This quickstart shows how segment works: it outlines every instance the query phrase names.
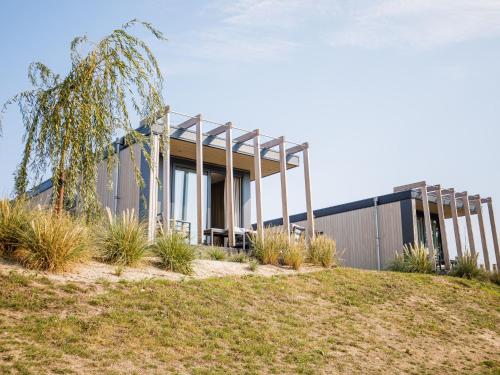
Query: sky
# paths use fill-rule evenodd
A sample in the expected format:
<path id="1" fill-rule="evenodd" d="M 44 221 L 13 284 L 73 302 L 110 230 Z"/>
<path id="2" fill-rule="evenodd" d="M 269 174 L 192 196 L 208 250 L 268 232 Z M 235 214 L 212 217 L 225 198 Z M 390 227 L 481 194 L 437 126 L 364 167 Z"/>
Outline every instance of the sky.
<path id="1" fill-rule="evenodd" d="M 1 1 L 0 5 L 0 99 L 2 103 L 21 90 L 30 89 L 26 69 L 31 61 L 41 61 L 63 75 L 69 68 L 69 45 L 74 36 L 85 34 L 92 40 L 97 40 L 130 19 L 137 18 L 151 22 L 166 34 L 168 42 L 158 42 L 145 37 L 159 61 L 165 80 L 164 97 L 175 111 L 193 114 L 202 113 L 206 118 L 222 122 L 232 121 L 236 126 L 248 129 L 261 128 L 263 132 L 298 142 L 309 141 L 314 209 L 390 193 L 395 186 L 423 180 L 500 201 L 500 125 L 500 0 L 373 0 L 369 1 L 307 0 L 135 1 Z M 10 195 L 13 188 L 13 173 L 21 157 L 23 129 L 17 108 L 11 107 L 4 118 L 3 135 L 0 139 L 0 195 Z M 298 168 L 288 173 L 290 213 L 304 212 L 305 204 L 302 169 Z M 264 179 L 264 215 L 267 220 L 280 216 L 279 176 Z M 500 221 L 499 202 L 494 210 Z"/>

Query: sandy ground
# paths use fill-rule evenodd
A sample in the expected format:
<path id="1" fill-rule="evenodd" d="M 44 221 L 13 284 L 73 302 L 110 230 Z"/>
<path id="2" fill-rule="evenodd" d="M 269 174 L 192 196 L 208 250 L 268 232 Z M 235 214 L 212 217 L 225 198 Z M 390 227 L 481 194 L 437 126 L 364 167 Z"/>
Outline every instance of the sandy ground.
<path id="1" fill-rule="evenodd" d="M 225 261 L 219 261 L 200 259 L 196 259 L 193 264 L 193 274 L 188 276 L 160 269 L 154 265 L 154 259 L 148 259 L 143 265 L 136 267 L 123 267 L 119 277 L 115 273 L 118 267 L 94 261 L 90 261 L 79 265 L 70 272 L 55 274 L 51 273 L 28 270 L 15 263 L 8 262 L 4 260 L 0 260 L 0 272 L 7 273 L 11 271 L 15 271 L 23 274 L 27 274 L 44 276 L 52 280 L 66 282 L 82 282 L 93 283 L 102 280 L 106 280 L 110 282 L 117 282 L 121 280 L 132 281 L 138 281 L 148 279 L 163 279 L 175 281 L 193 279 L 201 279 L 234 275 L 254 275 L 265 276 L 282 275 L 303 273 L 316 271 L 322 268 L 307 265 L 303 266 L 299 271 L 287 268 L 268 265 L 259 265 L 255 271 L 251 271 L 247 263 L 241 263 Z"/>

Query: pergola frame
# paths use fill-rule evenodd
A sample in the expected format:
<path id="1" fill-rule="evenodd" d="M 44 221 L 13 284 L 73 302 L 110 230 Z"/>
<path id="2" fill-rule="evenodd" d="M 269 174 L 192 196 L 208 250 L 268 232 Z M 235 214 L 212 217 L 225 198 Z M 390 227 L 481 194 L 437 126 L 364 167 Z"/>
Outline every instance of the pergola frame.
<path id="1" fill-rule="evenodd" d="M 499 243 L 491 197 L 481 199 L 480 195 L 469 195 L 466 191 L 458 193 L 452 188 L 442 189 L 440 185 L 427 186 L 424 180 L 416 183 L 394 187 L 394 192 L 413 190 L 417 190 L 421 192 L 426 232 L 426 241 L 429 242 L 430 224 L 429 196 L 433 196 L 437 205 L 444 259 L 446 269 L 450 268 L 449 247 L 446 231 L 446 222 L 444 212 L 444 207 L 445 203 L 449 206 L 453 223 L 457 254 L 460 259 L 463 255 L 463 250 L 458 219 L 457 201 L 462 202 L 467 229 L 469 249 L 471 254 L 475 254 L 476 250 L 472 225 L 471 215 L 474 214 L 478 215 L 479 230 L 481 239 L 485 268 L 489 270 L 497 268 L 500 263 L 500 254 Z M 492 267 L 489 255 L 486 234 L 486 230 L 482 208 L 482 204 L 487 204 L 495 254 L 496 265 Z M 449 201 L 446 203 L 444 197 L 448 197 Z M 475 212 L 472 212 L 471 202 L 473 206 Z"/>
<path id="2" fill-rule="evenodd" d="M 253 140 L 254 156 L 256 213 L 257 217 L 257 234 L 264 236 L 263 212 L 262 207 L 262 156 L 267 150 L 279 146 L 279 155 L 283 228 L 290 235 L 290 226 L 288 208 L 286 173 L 288 157 L 297 153 L 302 152 L 304 156 L 304 174 L 308 225 L 306 234 L 309 239 L 314 236 L 314 228 L 312 204 L 311 181 L 309 166 L 308 142 L 300 144 L 284 140 L 284 137 L 272 137 L 264 135 L 257 129 L 250 131 L 235 127 L 230 121 L 224 124 L 203 119 L 201 114 L 194 116 L 187 115 L 173 111 L 167 106 L 163 115 L 163 126 L 168 128 L 162 133 L 162 126 L 155 125 L 151 132 L 151 162 L 148 210 L 148 240 L 152 242 L 155 238 L 156 226 L 156 220 L 158 212 L 158 188 L 159 180 L 158 169 L 160 150 L 160 134 L 166 135 L 162 142 L 162 150 L 164 159 L 163 168 L 164 183 L 163 190 L 163 228 L 165 232 L 171 231 L 170 222 L 171 205 L 170 199 L 170 114 L 175 114 L 188 118 L 175 128 L 182 130 L 187 130 L 195 126 L 196 141 L 197 221 L 197 242 L 202 245 L 203 239 L 203 191 L 203 141 L 204 135 L 215 137 L 225 134 L 226 170 L 226 223 L 230 247 L 235 246 L 235 228 L 233 188 L 234 184 L 233 165 L 233 154 L 241 144 Z M 203 124 L 212 124 L 217 126 L 203 133 Z M 240 136 L 233 138 L 233 129 L 245 132 Z M 267 137 L 268 141 L 261 143 L 260 137 Z M 287 148 L 287 144 L 291 143 L 292 147 Z"/>

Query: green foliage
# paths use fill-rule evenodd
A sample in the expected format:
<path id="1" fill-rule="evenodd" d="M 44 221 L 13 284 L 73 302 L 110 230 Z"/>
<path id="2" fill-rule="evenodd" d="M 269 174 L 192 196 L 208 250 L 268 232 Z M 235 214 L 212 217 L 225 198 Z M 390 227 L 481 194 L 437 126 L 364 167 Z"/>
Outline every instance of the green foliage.
<path id="1" fill-rule="evenodd" d="M 210 259 L 220 261 L 225 259 L 227 254 L 226 253 L 224 250 L 218 247 L 211 247 L 208 251 L 208 255 Z"/>
<path id="2" fill-rule="evenodd" d="M 75 264 L 88 258 L 90 254 L 89 249 L 90 244 L 88 230 L 86 226 L 78 220 L 66 214 L 56 215 L 49 211 L 41 210 L 34 213 L 29 225 L 27 228 L 21 227 L 17 227 L 18 244 L 12 256 L 24 266 L 31 269 L 55 272 L 66 271 L 72 268 Z"/>
<path id="3" fill-rule="evenodd" d="M 231 256 L 229 260 L 233 262 L 240 263 L 244 263 L 248 261 L 248 257 L 244 254 L 243 253 L 239 253 L 232 256 Z"/>
<path id="4" fill-rule="evenodd" d="M 181 233 L 172 231 L 167 234 L 163 234 L 157 239 L 155 244 L 151 248 L 153 253 L 160 258 L 160 265 L 167 270 L 184 274 L 191 274 L 193 270 L 192 263 L 195 258 L 195 248 L 189 244 L 185 235 Z"/>
<path id="5" fill-rule="evenodd" d="M 18 200 L 10 201 L 6 199 L 0 199 L 0 256 L 11 257 L 13 252 L 19 245 L 19 238 L 18 234 L 28 230 L 32 216 L 25 201 L 20 199 Z"/>
<path id="6" fill-rule="evenodd" d="M 284 265 L 289 266 L 298 271 L 303 262 L 306 249 L 305 240 L 301 238 L 297 240 L 293 240 L 288 244 L 283 253 L 282 261 Z"/>
<path id="7" fill-rule="evenodd" d="M 102 230 L 100 227 L 97 237 L 97 241 L 100 253 L 99 258 L 108 263 L 131 266 L 135 265 L 143 259 L 148 248 L 146 230 L 145 225 L 139 221 L 133 210 L 126 210 L 119 218 L 113 216 L 107 207 L 107 220 L 104 224 Z"/>
<path id="8" fill-rule="evenodd" d="M 449 274 L 452 276 L 460 277 L 469 279 L 476 278 L 480 275 L 480 271 L 477 265 L 478 263 L 478 253 L 472 254 L 468 251 L 467 251 L 458 259 L 457 263 L 453 267 Z"/>
<path id="9" fill-rule="evenodd" d="M 64 201 L 74 205 L 77 193 L 79 208 L 87 213 L 94 213 L 97 207 L 96 186 L 97 166 L 106 156 L 107 170 L 111 171 L 118 161 L 112 143 L 118 133 L 126 132 L 125 144 L 137 143 L 145 153 L 148 163 L 151 159 L 145 147 L 146 138 L 134 130 L 129 117 L 128 102 L 139 115 L 146 118 L 146 125 L 150 127 L 157 115 L 164 110 L 161 94 L 163 80 L 157 61 L 148 46 L 128 30 L 135 24 L 141 24 L 158 39 L 163 39 L 163 35 L 148 23 L 132 20 L 97 42 L 89 42 L 86 36 L 75 38 L 71 44 L 71 69 L 65 77 L 60 77 L 39 61 L 29 65 L 28 76 L 34 88 L 18 94 L 3 105 L 2 114 L 10 104 L 18 104 L 22 115 L 25 129 L 25 142 L 22 160 L 16 173 L 16 192 L 21 196 L 25 194 L 31 180 L 36 181 L 48 168 L 52 168 L 55 209 L 59 213 Z M 135 171 L 138 182 L 143 183 L 137 167 Z M 80 54 L 80 49 L 89 51 L 84 55 Z"/>
<path id="10" fill-rule="evenodd" d="M 258 265 L 258 261 L 254 259 L 251 259 L 249 263 L 248 268 L 250 271 L 255 272 L 257 269 Z"/>
<path id="11" fill-rule="evenodd" d="M 396 255 L 395 258 L 389 267 L 390 270 L 399 272 L 420 273 L 425 273 L 429 274 L 434 272 L 434 262 L 430 259 L 429 250 L 422 244 L 417 244 L 413 245 L 404 245 L 402 252 Z"/>
<path id="12" fill-rule="evenodd" d="M 252 235 L 250 239 L 253 249 L 253 255 L 263 264 L 279 265 L 284 251 L 288 246 L 288 235 L 280 228 L 273 227 L 264 229 L 264 235 L 260 236 L 257 234 Z"/>
<path id="13" fill-rule="evenodd" d="M 324 267 L 330 267 L 335 265 L 338 263 L 337 258 L 336 244 L 334 240 L 324 235 L 316 235 L 309 245 L 309 250 L 308 257 L 310 262 L 316 265 L 320 265 Z"/>

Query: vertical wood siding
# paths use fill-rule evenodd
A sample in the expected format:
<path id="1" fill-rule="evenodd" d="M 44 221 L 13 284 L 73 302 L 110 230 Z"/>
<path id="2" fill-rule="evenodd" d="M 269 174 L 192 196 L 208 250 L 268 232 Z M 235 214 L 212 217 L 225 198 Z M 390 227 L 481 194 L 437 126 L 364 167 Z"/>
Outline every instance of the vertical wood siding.
<path id="1" fill-rule="evenodd" d="M 37 195 L 32 197 L 30 201 L 30 203 L 34 206 L 35 206 L 39 205 L 43 207 L 48 206 L 51 204 L 52 194 L 53 189 L 51 188 L 50 188 L 46 190 Z"/>
<path id="2" fill-rule="evenodd" d="M 139 187 L 135 177 L 135 170 L 130 153 L 134 152 L 135 162 L 136 166 L 140 169 L 141 156 L 140 147 L 135 144 L 127 148 L 120 151 L 120 169 L 119 173 L 118 196 L 119 196 L 117 213 L 119 214 L 127 209 L 134 209 L 137 216 L 139 212 Z"/>
<path id="3" fill-rule="evenodd" d="M 362 209 L 321 217 L 315 219 L 316 231 L 320 231 L 336 241 L 337 249 L 342 264 L 349 267 L 369 269 L 377 269 L 376 236 L 375 216 L 374 207 Z M 400 202 L 389 203 L 378 207 L 380 238 L 380 255 L 382 268 L 386 267 L 403 244 Z M 306 221 L 295 222 L 295 224 L 305 227 L 307 223 Z"/>
<path id="4" fill-rule="evenodd" d="M 107 163 L 105 159 L 98 165 L 97 182 L 96 191 L 98 200 L 101 204 L 103 208 L 108 207 L 113 210 L 113 187 L 112 174 L 108 174 L 107 169 Z"/>

